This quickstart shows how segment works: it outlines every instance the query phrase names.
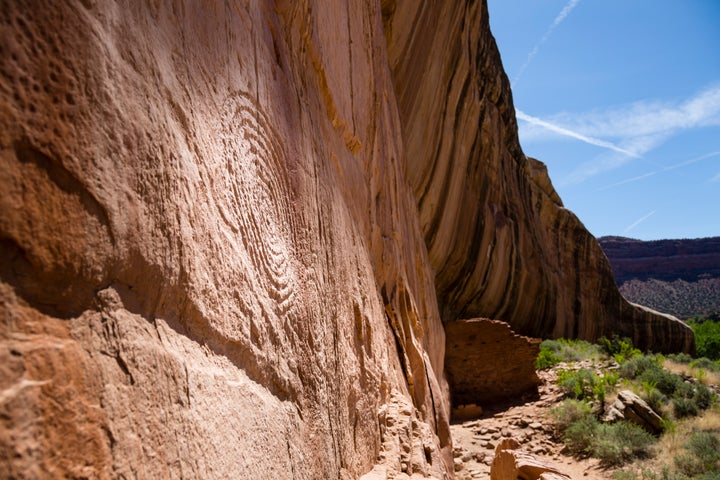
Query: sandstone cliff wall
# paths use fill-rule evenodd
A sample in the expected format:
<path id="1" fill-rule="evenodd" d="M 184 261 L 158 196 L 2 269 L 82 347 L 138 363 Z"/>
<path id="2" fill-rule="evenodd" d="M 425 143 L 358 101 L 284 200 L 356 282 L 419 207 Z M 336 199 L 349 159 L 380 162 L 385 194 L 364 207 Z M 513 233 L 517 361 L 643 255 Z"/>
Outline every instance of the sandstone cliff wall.
<path id="1" fill-rule="evenodd" d="M 434 295 L 434 281 L 403 167 L 405 158 L 379 6 L 369 2 L 30 1 L 2 3 L 0 45 L 0 186 L 2 390 L 1 472 L 19 478 L 358 478 L 386 451 L 388 469 L 442 476 L 449 448 L 447 387 L 443 379 L 444 335 Z M 410 407 L 387 410 L 400 402 Z"/>
<path id="2" fill-rule="evenodd" d="M 439 304 L 444 320 L 484 317 L 506 320 L 518 332 L 532 336 L 576 337 L 591 340 L 614 333 L 630 336 L 640 347 L 661 350 L 692 350 L 695 344 L 690 330 L 676 319 L 634 307 L 624 300 L 614 284 L 609 264 L 597 242 L 573 213 L 564 208 L 548 177 L 545 165 L 524 155 L 520 149 L 510 87 L 489 28 L 486 2 L 421 2 L 398 0 L 385 10 L 394 14 L 386 16 L 389 55 L 397 94 L 406 148 L 408 176 L 418 203 L 421 224 L 436 277 Z"/>
<path id="3" fill-rule="evenodd" d="M 449 476 L 449 393 L 443 376 L 445 340 L 438 299 L 447 320 L 482 315 L 505 318 L 523 332 L 591 337 L 618 327 L 667 348 L 688 344 L 684 332 L 662 317 L 643 314 L 621 302 L 590 237 L 574 216 L 562 208 L 539 164 L 525 159 L 518 148 L 509 90 L 487 26 L 487 8 L 480 2 L 255 1 L 36 1 L 0 1 L 0 470 L 10 477 L 125 478 L 355 478 L 364 473 Z"/>

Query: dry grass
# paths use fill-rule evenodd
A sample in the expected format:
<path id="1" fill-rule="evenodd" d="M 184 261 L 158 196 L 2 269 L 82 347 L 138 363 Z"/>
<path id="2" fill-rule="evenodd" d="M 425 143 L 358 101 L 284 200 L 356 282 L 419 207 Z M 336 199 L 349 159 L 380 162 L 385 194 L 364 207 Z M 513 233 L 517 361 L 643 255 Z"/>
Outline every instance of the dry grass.
<path id="1" fill-rule="evenodd" d="M 637 464 L 641 470 L 645 468 L 654 471 L 660 471 L 663 465 L 672 466 L 675 457 L 683 453 L 683 447 L 687 442 L 693 432 L 701 431 L 716 432 L 720 432 L 720 404 L 715 404 L 714 406 L 698 415 L 700 416 L 684 419 L 679 422 L 662 436 L 654 447 L 654 458 Z"/>
<path id="2" fill-rule="evenodd" d="M 707 386 L 714 385 L 720 385 L 720 373 L 691 367 L 687 364 L 682 364 L 669 360 L 665 360 L 664 365 L 663 363 L 664 368 L 673 373 L 692 377 L 699 381 Z"/>

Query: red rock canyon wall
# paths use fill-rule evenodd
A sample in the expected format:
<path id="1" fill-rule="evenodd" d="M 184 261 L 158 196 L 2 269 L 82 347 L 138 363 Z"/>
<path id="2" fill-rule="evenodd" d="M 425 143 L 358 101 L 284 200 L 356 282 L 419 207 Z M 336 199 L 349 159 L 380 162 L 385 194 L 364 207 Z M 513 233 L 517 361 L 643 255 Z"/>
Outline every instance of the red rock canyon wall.
<path id="1" fill-rule="evenodd" d="M 621 301 L 590 237 L 573 215 L 563 209 L 538 163 L 525 159 L 518 148 L 509 90 L 487 24 L 486 6 L 478 2 L 416 2 L 212 1 L 0 1 L 0 472 L 15 478 L 356 478 L 364 473 L 450 476 L 449 391 L 443 375 L 445 340 L 438 300 L 446 320 L 483 315 L 508 320 L 523 333 L 591 336 L 615 329 L 637 331 L 664 348 L 688 346 L 684 331 L 663 317 L 641 314 Z"/>
<path id="2" fill-rule="evenodd" d="M 632 338 L 638 346 L 663 351 L 694 349 L 694 340 L 688 328 L 672 317 L 657 314 L 627 303 L 618 292 L 607 260 L 596 240 L 573 213 L 564 208 L 541 162 L 526 157 L 520 149 L 510 87 L 489 28 L 486 2 L 422 2 L 399 0 L 386 7 L 386 35 L 405 141 L 408 177 L 418 202 L 420 219 L 432 266 L 436 273 L 438 301 L 444 320 L 486 317 L 504 320 L 520 333 L 532 336 L 577 337 L 589 340 L 615 333 Z"/>

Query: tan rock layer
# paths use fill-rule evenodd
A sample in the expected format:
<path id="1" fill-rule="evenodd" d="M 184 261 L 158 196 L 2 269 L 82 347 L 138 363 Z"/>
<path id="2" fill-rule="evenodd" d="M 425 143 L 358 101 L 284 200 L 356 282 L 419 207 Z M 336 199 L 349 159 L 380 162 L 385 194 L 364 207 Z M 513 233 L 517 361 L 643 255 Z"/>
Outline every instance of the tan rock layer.
<path id="1" fill-rule="evenodd" d="M 38 1 L 0 3 L 0 323 L 1 389 L 0 470 L 10 477 L 100 478 L 356 478 L 371 470 L 384 446 L 379 413 L 397 391 L 409 406 L 413 432 L 423 432 L 423 442 L 403 443 L 424 473 L 442 478 L 450 464 L 449 401 L 443 374 L 444 334 L 435 298 L 433 277 L 404 169 L 405 155 L 388 64 L 380 5 L 371 2 L 89 1 Z"/>
<path id="2" fill-rule="evenodd" d="M 518 146 L 508 86 L 487 26 L 486 6 L 482 2 L 244 1 L 37 1 L 0 3 L 0 256 L 0 470 L 10 477 L 134 478 L 357 478 L 380 461 L 390 473 L 396 459 L 379 459 L 385 440 L 381 426 L 383 406 L 396 404 L 395 391 L 411 405 L 411 436 L 409 457 L 421 473 L 441 478 L 451 474 L 448 389 L 443 377 L 445 339 L 436 297 L 436 280 L 446 319 L 476 311 L 506 319 L 522 331 L 588 337 L 616 328 L 668 349 L 689 338 L 671 322 L 615 301 L 587 233 L 573 216 L 560 209 L 547 181 L 533 181 Z M 586 300 L 600 293 L 608 308 Z"/>
<path id="3" fill-rule="evenodd" d="M 678 320 L 629 305 L 618 292 L 607 261 L 598 244 L 573 213 L 564 208 L 541 163 L 526 157 L 520 149 L 510 86 L 489 28 L 487 6 L 485 1 L 453 2 L 418 2 L 411 0 L 388 1 L 386 20 L 389 54 L 398 101 L 407 155 L 407 171 L 418 204 L 420 219 L 432 266 L 436 272 L 438 299 L 444 320 L 479 317 L 495 318 L 509 322 L 517 332 L 531 336 L 577 337 L 589 340 L 615 333 L 631 337 L 639 347 L 660 351 L 693 350 L 693 334 Z"/>

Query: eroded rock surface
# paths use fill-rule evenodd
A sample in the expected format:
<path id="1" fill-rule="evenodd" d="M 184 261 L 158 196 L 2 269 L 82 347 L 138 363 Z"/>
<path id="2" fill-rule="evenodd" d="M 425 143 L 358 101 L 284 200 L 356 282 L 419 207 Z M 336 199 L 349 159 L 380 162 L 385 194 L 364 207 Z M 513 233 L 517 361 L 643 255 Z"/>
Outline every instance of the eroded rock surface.
<path id="1" fill-rule="evenodd" d="M 636 394 L 628 390 L 623 390 L 618 393 L 617 398 L 607 411 L 604 420 L 608 422 L 614 422 L 622 420 L 627 420 L 643 428 L 653 434 L 658 434 L 662 432 L 665 426 L 663 419 L 641 398 Z"/>
<path id="2" fill-rule="evenodd" d="M 0 471 L 17 478 L 356 478 L 371 470 L 383 448 L 378 412 L 397 393 L 405 398 L 417 431 L 430 432 L 431 463 L 422 472 L 440 477 L 450 464 L 449 401 L 443 374 L 444 334 L 434 295 L 434 282 L 404 166 L 405 153 L 387 57 L 380 5 L 370 2 L 230 2 L 38 1 L 2 3 L 0 10 L 0 313 L 2 414 Z M 410 457 L 426 458 L 425 446 L 410 442 Z"/>
<path id="3" fill-rule="evenodd" d="M 444 320 L 484 317 L 508 321 L 517 332 L 534 337 L 574 337 L 590 340 L 615 333 L 630 337 L 640 347 L 662 351 L 694 349 L 694 340 L 691 331 L 675 318 L 639 309 L 625 301 L 617 290 L 608 261 L 596 241 L 572 212 L 564 208 L 541 163 L 524 155 L 520 148 L 509 82 L 504 72 L 497 49 L 490 33 L 486 2 L 417 2 L 413 0 L 391 1 L 394 14 L 386 21 L 390 59 L 406 146 L 408 176 L 418 203 L 421 224 L 436 277 L 439 304 Z"/>
<path id="4" fill-rule="evenodd" d="M 413 429 L 401 450 L 415 475 L 452 475 L 448 388 L 443 377 L 445 340 L 441 318 L 500 317 L 523 333 L 590 337 L 614 331 L 660 349 L 689 348 L 691 337 L 675 321 L 622 304 L 597 245 L 574 216 L 562 208 L 540 164 L 524 157 L 519 149 L 509 89 L 489 29 L 485 2 L 190 1 L 38 1 L 0 3 L 0 460 L 0 470 L 10 477 L 105 478 L 356 478 L 370 471 L 396 472 L 399 458 L 389 458 L 380 417 L 384 405 L 399 405 Z"/>

